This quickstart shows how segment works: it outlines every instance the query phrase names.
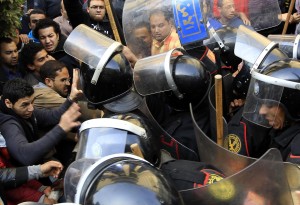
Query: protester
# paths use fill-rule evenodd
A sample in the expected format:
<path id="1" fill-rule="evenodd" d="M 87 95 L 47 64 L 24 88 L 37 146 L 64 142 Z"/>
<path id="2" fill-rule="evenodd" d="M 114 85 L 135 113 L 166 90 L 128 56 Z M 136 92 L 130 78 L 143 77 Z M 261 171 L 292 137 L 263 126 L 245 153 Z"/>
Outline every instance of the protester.
<path id="1" fill-rule="evenodd" d="M 178 34 L 176 32 L 172 18 L 172 13 L 165 7 L 161 8 L 150 11 L 149 20 L 150 24 L 151 32 L 153 39 L 151 50 L 151 54 L 154 55 L 161 53 L 166 52 L 174 48 L 177 48 L 182 47 L 181 46 Z"/>

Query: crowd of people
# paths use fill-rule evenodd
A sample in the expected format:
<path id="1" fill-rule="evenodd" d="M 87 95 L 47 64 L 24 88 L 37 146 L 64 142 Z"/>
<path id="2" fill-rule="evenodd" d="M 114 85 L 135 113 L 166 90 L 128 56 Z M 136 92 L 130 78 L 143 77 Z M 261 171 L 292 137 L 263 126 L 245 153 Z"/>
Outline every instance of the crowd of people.
<path id="1" fill-rule="evenodd" d="M 229 135 L 225 136 L 224 147 L 233 152 L 249 157 L 259 158 L 271 148 L 278 148 L 284 161 L 300 164 L 299 138 L 299 127 L 300 113 L 298 91 L 299 86 L 300 64 L 296 59 L 290 59 L 277 48 L 276 61 L 271 61 L 259 71 L 255 70 L 250 74 L 249 62 L 245 59 L 237 57 L 234 48 L 237 31 L 241 26 L 250 33 L 255 32 L 265 39 L 267 35 L 281 33 L 285 21 L 289 21 L 288 34 L 297 35 L 299 31 L 300 14 L 298 14 L 300 1 L 296 1 L 294 11 L 287 20 L 290 1 L 274 1 L 276 4 L 253 0 L 200 0 L 207 38 L 192 48 L 181 44 L 180 31 L 174 20 L 173 10 L 170 5 L 153 5 L 147 1 L 142 2 L 145 6 L 141 12 L 136 12 L 135 16 L 123 15 L 123 27 L 126 43 L 121 50 L 115 50 L 108 59 L 103 68 L 94 68 L 85 60 L 66 52 L 64 45 L 75 30 L 83 24 L 97 34 L 113 40 L 117 39 L 112 27 L 104 0 L 50 0 L 27 0 L 21 22 L 23 28 L 17 28 L 14 37 L 0 37 L 0 147 L 1 183 L 3 187 L 0 198 L 4 204 L 18 204 L 28 201 L 46 204 L 54 204 L 70 200 L 74 202 L 75 197 L 69 193 L 64 194 L 63 179 L 78 158 L 79 148 L 90 149 L 93 157 L 98 156 L 106 157 L 117 150 L 114 146 L 124 141 L 126 147 L 123 152 L 135 154 L 151 163 L 152 168 L 139 166 L 131 174 L 142 178 L 139 169 L 148 171 L 160 181 L 157 173 L 163 173 L 167 179 L 174 179 L 176 191 L 202 187 L 226 178 L 225 174 L 212 164 L 201 161 L 197 137 L 194 131 L 194 121 L 205 135 L 216 142 L 216 128 L 213 122 L 209 108 L 211 103 L 210 89 L 214 83 L 213 76 L 220 74 L 229 81 L 229 87 L 224 96 L 224 117 L 228 124 Z M 85 129 L 101 128 L 101 126 L 115 130 L 113 134 L 109 134 L 110 130 L 101 130 L 98 140 L 85 147 L 83 138 L 94 134 L 83 134 Z M 159 196 L 158 182 L 143 185 L 141 178 L 136 184 L 148 188 Z M 93 127 L 94 122 L 86 123 L 95 118 L 108 120 L 100 121 Z M 97 69 L 101 70 L 95 85 L 93 81 Z M 86 204 L 98 202 L 80 199 L 78 203 Z M 114 137 L 119 135 L 113 143 L 102 136 Z M 125 134 L 117 131 L 121 130 L 128 133 L 128 140 L 120 138 Z M 119 5 L 120 1 L 111 1 L 112 7 Z M 187 198 L 177 204 L 189 204 Z M 123 173 L 130 173 L 126 165 Z M 101 182 L 100 187 L 110 184 Z M 116 18 L 120 26 L 122 19 Z M 201 170 L 200 177 L 195 170 Z M 138 144 L 138 149 L 130 146 Z M 101 200 L 95 195 L 93 200 Z M 121 125 L 118 121 L 127 121 Z M 80 151 L 80 159 L 84 157 Z M 60 194 L 55 196 L 58 189 Z"/>

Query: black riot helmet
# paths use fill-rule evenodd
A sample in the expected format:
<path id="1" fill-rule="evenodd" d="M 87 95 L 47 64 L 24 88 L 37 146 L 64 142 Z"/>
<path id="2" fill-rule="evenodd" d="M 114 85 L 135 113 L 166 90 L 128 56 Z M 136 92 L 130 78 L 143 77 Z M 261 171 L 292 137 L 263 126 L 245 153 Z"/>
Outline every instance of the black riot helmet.
<path id="1" fill-rule="evenodd" d="M 160 161 L 159 138 L 155 134 L 153 129 L 147 119 L 143 116 L 132 113 L 128 113 L 124 114 L 117 114 L 113 115 L 108 118 L 103 118 L 93 119 L 83 122 L 80 128 L 80 138 L 78 151 L 76 159 L 87 158 L 101 158 L 108 155 L 120 153 L 131 153 L 142 157 L 154 165 L 159 165 Z"/>
<path id="2" fill-rule="evenodd" d="M 165 53 L 141 59 L 136 63 L 134 71 L 134 81 L 137 92 L 143 96 L 159 93 L 164 93 L 165 96 L 169 105 L 178 110 L 188 109 L 189 102 L 193 104 L 193 107 L 197 107 L 207 96 L 211 81 L 210 73 L 206 70 L 205 66 L 202 62 L 195 58 L 186 54 L 184 50 L 177 48 Z"/>
<path id="3" fill-rule="evenodd" d="M 272 63 L 266 67 L 262 70 L 253 70 L 251 74 L 252 76 L 247 97 L 243 115 L 247 119 L 255 123 L 267 127 L 271 127 L 270 123 L 274 120 L 269 118 L 272 116 L 269 116 L 267 120 L 261 113 L 259 109 L 263 106 L 269 107 L 281 107 L 284 109 L 287 120 L 294 121 L 300 121 L 300 106 L 299 108 L 300 100 L 300 62 L 296 60 L 288 59 L 286 60 L 280 60 Z"/>
<path id="4" fill-rule="evenodd" d="M 76 203 L 92 205 L 94 204 L 109 205 L 118 205 L 122 204 L 131 205 L 184 205 L 180 195 L 176 190 L 171 182 L 165 177 L 161 171 L 142 158 L 133 155 L 125 154 L 113 154 L 98 160 L 82 172 L 82 168 L 80 166 L 86 162 L 77 163 L 76 161 L 69 166 L 65 177 L 70 181 L 74 181 L 73 178 L 76 178 L 77 183 L 72 186 L 66 183 L 66 198 Z M 75 194 L 70 195 L 67 193 L 75 193 Z"/>
<path id="5" fill-rule="evenodd" d="M 96 84 L 92 84 L 91 81 L 95 72 L 95 68 L 83 63 L 80 69 L 81 77 L 81 82 L 83 91 L 86 97 L 90 103 L 95 105 L 107 103 L 114 101 L 114 100 L 123 96 L 131 90 L 133 83 L 132 74 L 132 70 L 128 61 L 120 51 L 119 53 L 115 53 L 110 58 L 108 62 L 104 67 L 102 71 Z"/>
<path id="6" fill-rule="evenodd" d="M 172 75 L 175 83 L 181 96 L 177 95 L 172 91 L 165 92 L 166 100 L 169 105 L 174 108 L 178 110 L 184 110 L 188 109 L 189 103 L 192 103 L 194 108 L 197 108 L 198 106 L 203 100 L 207 96 L 211 81 L 211 77 L 209 72 L 207 71 L 205 66 L 202 62 L 195 58 L 191 56 L 185 55 L 178 55 L 180 56 L 172 57 L 171 59 Z"/>
<path id="7" fill-rule="evenodd" d="M 132 69 L 129 62 L 122 53 L 123 47 L 121 43 L 117 42 L 98 32 L 85 25 L 81 24 L 74 29 L 64 44 L 64 50 L 70 55 L 82 62 L 80 77 L 83 91 L 89 103 L 95 105 L 100 105 L 114 101 L 114 100 L 123 96 L 131 90 L 133 84 L 132 75 Z"/>

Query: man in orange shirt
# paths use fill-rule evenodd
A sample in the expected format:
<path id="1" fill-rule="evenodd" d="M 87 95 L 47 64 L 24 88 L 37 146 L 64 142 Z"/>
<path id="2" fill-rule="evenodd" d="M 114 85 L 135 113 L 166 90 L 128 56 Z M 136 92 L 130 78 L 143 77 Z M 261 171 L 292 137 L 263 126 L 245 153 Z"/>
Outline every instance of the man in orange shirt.
<path id="1" fill-rule="evenodd" d="M 166 52 L 174 48 L 182 47 L 179 38 L 178 34 L 176 33 L 176 29 L 174 28 L 174 24 L 172 20 L 172 14 L 171 12 L 167 10 L 168 9 L 164 7 L 160 9 L 155 9 L 151 11 L 149 20 L 150 20 L 151 33 L 153 38 L 153 40 L 151 50 L 151 55 L 155 55 L 157 54 Z"/>

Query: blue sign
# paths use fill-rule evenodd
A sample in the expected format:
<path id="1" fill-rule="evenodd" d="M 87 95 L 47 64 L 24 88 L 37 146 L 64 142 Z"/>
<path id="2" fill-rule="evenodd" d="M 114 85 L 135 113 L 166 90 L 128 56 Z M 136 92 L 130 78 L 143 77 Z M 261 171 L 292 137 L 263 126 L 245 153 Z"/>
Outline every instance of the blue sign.
<path id="1" fill-rule="evenodd" d="M 190 44 L 194 44 L 205 39 L 209 37 L 207 31 L 205 23 L 203 20 L 202 12 L 201 11 L 200 0 L 172 0 L 174 19 L 176 27 L 177 32 L 179 36 L 182 46 L 185 47 Z"/>

